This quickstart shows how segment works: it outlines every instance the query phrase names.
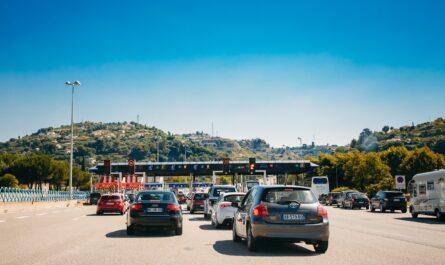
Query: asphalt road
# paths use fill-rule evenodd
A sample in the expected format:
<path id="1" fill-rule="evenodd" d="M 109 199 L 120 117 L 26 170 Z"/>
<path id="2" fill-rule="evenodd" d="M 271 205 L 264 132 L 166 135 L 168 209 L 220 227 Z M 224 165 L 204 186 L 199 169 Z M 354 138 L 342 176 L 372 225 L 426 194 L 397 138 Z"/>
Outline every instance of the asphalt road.
<path id="1" fill-rule="evenodd" d="M 258 253 L 249 253 L 244 243 L 232 243 L 230 229 L 216 230 L 198 214 L 191 215 L 185 212 L 184 235 L 174 236 L 167 233 L 145 233 L 130 237 L 126 235 L 124 217 L 119 215 L 95 216 L 95 207 L 87 206 L 80 208 L 45 210 L 28 213 L 0 214 L 0 264 L 157 264 L 211 265 L 228 264 L 268 264 L 401 264 L 445 264 L 445 222 L 439 222 L 430 217 L 422 217 L 416 220 L 410 218 L 410 214 L 394 213 L 373 213 L 363 210 L 345 210 L 328 207 L 331 229 L 330 245 L 326 254 L 319 255 L 314 253 L 312 246 L 303 244 L 277 244 L 266 246 Z"/>

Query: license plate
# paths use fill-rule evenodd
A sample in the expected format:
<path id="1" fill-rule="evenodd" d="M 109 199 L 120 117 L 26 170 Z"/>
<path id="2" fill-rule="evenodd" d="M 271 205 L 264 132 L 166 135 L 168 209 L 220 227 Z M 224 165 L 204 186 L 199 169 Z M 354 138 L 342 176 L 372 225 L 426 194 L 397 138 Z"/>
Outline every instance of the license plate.
<path id="1" fill-rule="evenodd" d="M 357 203 L 362 204 L 365 202 L 360 201 Z"/>
<path id="2" fill-rule="evenodd" d="M 397 202 L 401 200 L 399 199 L 395 199 L 392 201 L 397 201 Z"/>
<path id="3" fill-rule="evenodd" d="M 109 203 L 106 203 L 106 205 L 113 205 L 115 204 L 111 202 L 107 202 Z"/>
<path id="4" fill-rule="evenodd" d="M 283 214 L 282 218 L 283 218 L 284 221 L 300 221 L 305 220 L 305 215 L 301 214 Z"/>
<path id="5" fill-rule="evenodd" d="M 144 210 L 146 211 L 144 212 L 150 213 L 154 213 L 163 212 L 163 208 L 148 208 Z"/>

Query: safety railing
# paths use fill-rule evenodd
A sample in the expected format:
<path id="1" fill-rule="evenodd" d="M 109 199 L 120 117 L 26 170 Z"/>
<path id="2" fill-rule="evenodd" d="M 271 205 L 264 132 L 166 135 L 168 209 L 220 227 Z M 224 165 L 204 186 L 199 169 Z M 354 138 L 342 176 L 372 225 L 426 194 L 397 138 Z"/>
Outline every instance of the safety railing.
<path id="1" fill-rule="evenodd" d="M 0 202 L 8 203 L 11 202 L 33 202 L 56 201 L 64 201 L 70 199 L 70 195 L 68 191 L 43 190 L 29 189 L 23 189 L 4 187 L 0 187 Z M 86 200 L 89 196 L 89 192 L 73 191 L 73 200 Z"/>

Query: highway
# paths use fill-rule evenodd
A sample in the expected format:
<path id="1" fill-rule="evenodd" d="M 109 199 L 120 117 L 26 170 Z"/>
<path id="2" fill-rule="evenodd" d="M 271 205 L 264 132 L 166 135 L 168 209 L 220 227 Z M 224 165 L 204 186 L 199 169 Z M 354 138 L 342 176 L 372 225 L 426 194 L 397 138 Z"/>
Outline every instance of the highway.
<path id="1" fill-rule="evenodd" d="M 288 264 L 445 264 L 445 222 L 439 222 L 431 217 L 421 217 L 417 220 L 413 220 L 408 213 L 372 213 L 362 210 L 346 210 L 328 207 L 331 229 L 330 245 L 326 254 L 319 255 L 314 253 L 312 246 L 301 244 L 283 244 L 265 245 L 259 253 L 249 253 L 244 243 L 232 243 L 230 229 L 217 230 L 210 226 L 210 222 L 204 220 L 201 213 L 192 215 L 185 211 L 184 232 L 183 236 L 173 236 L 167 233 L 145 233 L 130 237 L 125 234 L 125 217 L 118 215 L 95 216 L 95 206 L 86 206 L 77 208 L 61 209 L 5 214 L 0 214 L 0 264 L 179 264 L 210 264 L 214 265 L 225 264 L 253 264 L 257 265 Z"/>

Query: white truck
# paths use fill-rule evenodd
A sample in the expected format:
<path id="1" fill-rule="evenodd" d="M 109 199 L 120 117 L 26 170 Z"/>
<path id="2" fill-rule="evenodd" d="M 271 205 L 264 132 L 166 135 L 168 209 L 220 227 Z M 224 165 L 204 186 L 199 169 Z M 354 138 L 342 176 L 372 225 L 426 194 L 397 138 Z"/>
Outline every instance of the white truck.
<path id="1" fill-rule="evenodd" d="M 437 219 L 441 220 L 445 220 L 445 169 L 435 171 L 417 174 L 413 178 L 410 182 L 409 187 L 411 193 L 410 206 L 409 210 L 413 218 L 417 218 L 419 214 L 430 215 L 436 216 Z"/>

